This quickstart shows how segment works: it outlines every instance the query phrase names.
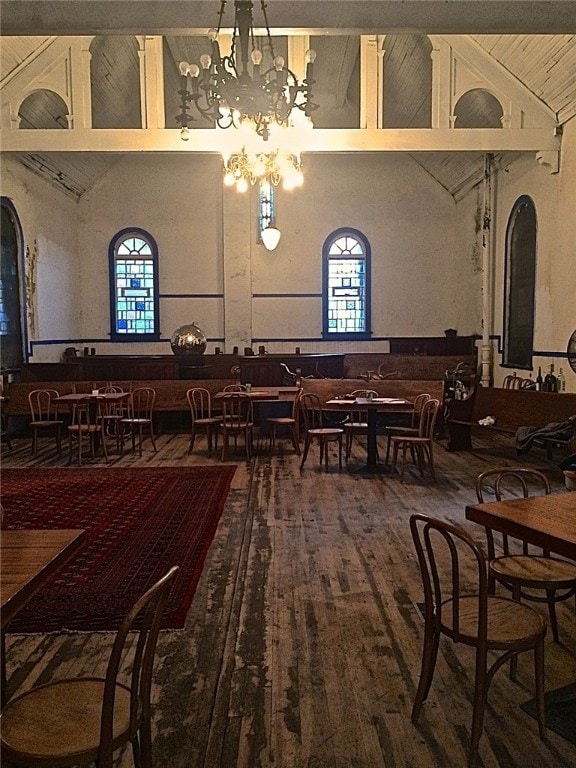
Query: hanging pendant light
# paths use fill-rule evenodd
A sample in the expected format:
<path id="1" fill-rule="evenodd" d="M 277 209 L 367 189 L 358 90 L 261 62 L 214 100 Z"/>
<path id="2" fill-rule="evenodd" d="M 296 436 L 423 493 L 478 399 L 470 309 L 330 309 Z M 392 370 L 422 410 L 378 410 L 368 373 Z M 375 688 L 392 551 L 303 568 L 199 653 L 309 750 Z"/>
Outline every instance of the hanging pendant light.
<path id="1" fill-rule="evenodd" d="M 281 234 L 277 227 L 269 226 L 262 230 L 261 234 L 261 238 L 263 243 L 267 250 L 272 251 L 276 248 L 281 238 Z"/>

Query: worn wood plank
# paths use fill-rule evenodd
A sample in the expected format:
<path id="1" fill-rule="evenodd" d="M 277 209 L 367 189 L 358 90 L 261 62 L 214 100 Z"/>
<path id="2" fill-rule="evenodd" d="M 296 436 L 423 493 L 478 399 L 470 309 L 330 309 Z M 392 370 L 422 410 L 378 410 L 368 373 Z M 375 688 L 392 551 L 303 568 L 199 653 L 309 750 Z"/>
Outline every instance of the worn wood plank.
<path id="1" fill-rule="evenodd" d="M 338 471 L 336 453 L 331 453 L 328 472 L 319 467 L 315 452 L 302 470 L 287 441 L 280 441 L 275 457 L 259 452 L 251 462 L 234 455 L 238 470 L 184 630 L 160 634 L 154 693 L 155 766 L 219 768 L 369 768 L 465 765 L 470 728 L 473 685 L 473 654 L 466 648 L 442 642 L 434 682 L 418 726 L 411 724 L 410 711 L 418 680 L 422 639 L 421 584 L 407 522 L 412 511 L 431 513 L 465 527 L 483 544 L 483 530 L 464 519 L 465 505 L 474 501 L 474 477 L 487 468 L 519 463 L 508 443 L 492 438 L 472 452 L 448 453 L 440 442 L 436 451 L 438 483 L 423 482 L 413 467 L 408 467 L 405 484 L 390 476 L 362 476 Z M 532 660 L 526 655 L 519 662 L 519 684 L 512 683 L 502 669 L 492 685 L 480 753 L 485 768 L 500 768 L 523 765 L 568 766 L 576 763 L 576 748 L 552 732 L 545 743 L 538 738 L 536 724 L 519 706 L 532 697 Z M 69 674 L 102 673 L 110 648 L 110 634 L 8 636 L 8 670 L 10 691 Z M 157 455 L 145 445 L 144 455 L 114 456 L 108 466 L 188 466 L 214 463 L 203 438 L 189 457 L 187 434 L 166 434 L 159 436 Z M 561 645 L 547 639 L 546 684 L 548 691 L 576 680 L 576 632 L 573 601 L 559 605 Z M 12 453 L 3 448 L 3 466 L 62 466 L 67 456 L 56 457 L 47 444 L 33 461 L 26 441 L 15 439 Z M 522 464 L 543 469 L 557 490 L 563 478 L 557 466 L 536 453 L 522 457 Z M 352 464 L 365 461 L 364 438 L 353 444 Z M 129 752 L 118 763 L 123 768 L 132 765 Z M 107 471 L 102 459 L 92 462 Z"/>

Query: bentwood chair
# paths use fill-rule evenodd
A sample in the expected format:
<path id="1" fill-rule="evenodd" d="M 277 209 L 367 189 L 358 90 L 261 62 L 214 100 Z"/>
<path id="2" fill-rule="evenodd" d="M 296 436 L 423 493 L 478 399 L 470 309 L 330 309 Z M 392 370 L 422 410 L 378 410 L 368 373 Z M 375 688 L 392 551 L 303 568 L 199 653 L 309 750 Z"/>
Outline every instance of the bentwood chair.
<path id="1" fill-rule="evenodd" d="M 246 392 L 248 387 L 244 384 L 229 384 L 224 387 L 222 391 L 226 393 L 233 392 Z"/>
<path id="2" fill-rule="evenodd" d="M 515 542 L 503 534 L 497 557 L 493 529 L 486 528 L 488 555 L 490 562 L 489 573 L 490 579 L 489 588 L 494 593 L 494 580 L 510 590 L 515 600 L 525 599 L 534 602 L 547 603 L 554 642 L 559 642 L 558 624 L 555 604 L 576 595 L 576 564 L 553 556 L 547 551 L 530 552 L 527 542 Z M 541 471 L 525 468 L 503 468 L 485 471 L 478 476 L 476 483 L 477 497 L 480 503 L 493 499 L 498 501 L 507 496 L 521 494 L 524 498 L 536 494 L 550 494 L 551 488 L 546 476 Z M 510 674 L 516 675 L 514 667 Z"/>
<path id="3" fill-rule="evenodd" d="M 265 420 L 269 426 L 270 431 L 269 436 L 269 452 L 274 451 L 277 434 L 277 428 L 282 428 L 289 429 L 292 443 L 295 451 L 297 455 L 301 455 L 299 440 L 299 430 L 300 422 L 299 418 L 300 402 L 303 392 L 303 388 L 300 388 L 296 394 L 292 403 L 291 416 L 283 416 L 269 417 Z"/>
<path id="4" fill-rule="evenodd" d="M 546 632 L 546 621 L 535 609 L 507 598 L 496 597 L 488 594 L 487 562 L 482 551 L 466 533 L 447 523 L 421 514 L 413 514 L 410 518 L 410 527 L 416 551 L 424 589 L 425 617 L 424 638 L 420 677 L 412 711 L 412 722 L 417 722 L 424 702 L 429 694 L 442 635 L 475 649 L 475 675 L 471 737 L 467 764 L 472 767 L 476 763 L 489 687 L 496 671 L 511 658 L 525 651 L 534 651 L 535 693 L 540 738 L 545 738 L 544 687 L 544 640 Z M 489 665 L 488 652 L 501 654 Z M 472 585 L 466 580 L 471 573 L 475 574 Z"/>
<path id="5" fill-rule="evenodd" d="M 68 427 L 69 449 L 69 457 L 68 464 L 72 463 L 74 445 L 76 441 L 77 459 L 79 467 L 82 462 L 82 454 L 84 446 L 88 447 L 91 459 L 94 459 L 98 442 L 101 443 L 106 463 L 108 459 L 107 448 L 103 430 L 101 405 L 100 401 L 95 402 L 88 396 L 74 403 L 72 414 L 72 422 Z"/>
<path id="6" fill-rule="evenodd" d="M 357 405 L 349 411 L 347 421 L 343 423 L 343 427 L 345 436 L 345 460 L 348 461 L 351 454 L 352 444 L 354 436 L 360 436 L 367 435 L 368 426 L 367 421 L 367 412 Z M 350 398 L 364 398 L 377 397 L 378 393 L 374 390 L 370 389 L 359 389 L 350 393 Z"/>
<path id="7" fill-rule="evenodd" d="M 412 411 L 410 425 L 405 426 L 397 425 L 393 425 L 385 426 L 384 433 L 387 438 L 386 465 L 388 464 L 390 456 L 391 444 L 390 438 L 395 435 L 400 436 L 418 436 L 423 406 L 432 397 L 427 393 L 422 393 L 415 397 Z"/>
<path id="8" fill-rule="evenodd" d="M 204 431 L 207 436 L 208 451 L 211 453 L 213 449 L 213 434 L 215 439 L 214 449 L 218 448 L 218 430 L 222 417 L 212 415 L 212 403 L 210 391 L 204 388 L 193 388 L 188 390 L 186 394 L 191 416 L 191 433 L 188 451 L 189 455 L 192 451 L 194 446 L 196 436 L 199 431 Z"/>
<path id="9" fill-rule="evenodd" d="M 174 566 L 137 601 L 120 626 L 114 641 L 105 677 L 68 678 L 38 686 L 10 700 L 0 716 L 2 756 L 11 765 L 33 768 L 64 768 L 95 763 L 101 768 L 112 768 L 116 751 L 131 742 L 135 767 L 152 768 L 151 693 L 154 657 L 162 618 L 178 568 Z M 129 682 L 121 682 L 119 678 L 128 647 L 135 647 Z M 127 642 L 135 630 L 138 634 L 137 643 Z"/>
<path id="10" fill-rule="evenodd" d="M 402 451 L 402 460 L 399 479 L 403 482 L 407 450 L 414 451 L 417 461 L 417 465 L 421 476 L 424 477 L 424 470 L 427 463 L 434 483 L 436 479 L 433 454 L 434 433 L 435 426 L 440 404 L 438 399 L 429 399 L 424 404 L 422 408 L 419 427 L 417 435 L 392 435 L 390 439 L 393 451 L 392 468 L 396 469 L 398 458 L 398 452 Z"/>
<path id="11" fill-rule="evenodd" d="M 127 404 L 127 415 L 121 420 L 121 424 L 130 430 L 132 445 L 132 451 L 135 452 L 136 436 L 138 436 L 138 443 L 139 455 L 142 456 L 142 445 L 144 438 L 144 433 L 148 432 L 155 453 L 157 449 L 155 441 L 153 420 L 154 414 L 154 408 L 156 396 L 156 392 L 153 388 L 147 387 L 138 387 L 131 392 Z M 125 432 L 121 431 L 121 450 L 123 453 Z"/>
<path id="12" fill-rule="evenodd" d="M 342 454 L 344 429 L 340 427 L 326 426 L 320 398 L 314 393 L 304 393 L 300 401 L 300 411 L 303 417 L 305 433 L 305 440 L 300 469 L 304 467 L 312 441 L 318 442 L 320 450 L 320 466 L 323 460 L 327 470 L 328 467 L 328 445 L 333 442 L 338 443 L 339 468 L 342 469 Z"/>
<path id="13" fill-rule="evenodd" d="M 59 391 L 52 389 L 38 389 L 30 391 L 28 397 L 31 417 L 30 426 L 32 430 L 32 456 L 37 457 L 38 437 L 39 432 L 46 433 L 52 433 L 55 437 L 57 452 L 61 454 L 61 435 L 63 422 L 58 416 L 57 404 L 53 400 L 59 396 Z"/>
<path id="14" fill-rule="evenodd" d="M 126 414 L 126 405 L 121 399 L 116 400 L 104 400 L 101 404 L 100 420 L 103 428 L 103 439 L 110 437 L 115 439 L 116 443 L 116 450 L 120 452 L 121 444 L 121 432 L 124 427 L 121 423 Z M 99 389 L 99 393 L 106 394 L 121 394 L 125 391 L 121 387 L 114 385 L 108 385 Z"/>
<path id="15" fill-rule="evenodd" d="M 222 410 L 222 419 L 219 424 L 223 440 L 221 459 L 223 460 L 229 447 L 231 438 L 233 438 L 236 449 L 239 436 L 243 438 L 247 458 L 251 458 L 252 450 L 252 441 L 254 424 L 253 417 L 252 400 L 246 392 L 228 392 L 221 397 Z"/>

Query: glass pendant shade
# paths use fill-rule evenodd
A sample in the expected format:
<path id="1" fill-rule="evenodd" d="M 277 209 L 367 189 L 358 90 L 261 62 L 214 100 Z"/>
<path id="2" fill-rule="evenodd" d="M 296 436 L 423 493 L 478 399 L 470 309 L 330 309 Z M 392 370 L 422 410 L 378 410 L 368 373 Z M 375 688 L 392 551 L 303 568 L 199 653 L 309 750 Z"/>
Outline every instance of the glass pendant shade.
<path id="1" fill-rule="evenodd" d="M 280 240 L 281 234 L 277 228 L 273 227 L 266 227 L 261 233 L 261 238 L 263 243 L 267 250 L 272 251 L 276 248 Z"/>

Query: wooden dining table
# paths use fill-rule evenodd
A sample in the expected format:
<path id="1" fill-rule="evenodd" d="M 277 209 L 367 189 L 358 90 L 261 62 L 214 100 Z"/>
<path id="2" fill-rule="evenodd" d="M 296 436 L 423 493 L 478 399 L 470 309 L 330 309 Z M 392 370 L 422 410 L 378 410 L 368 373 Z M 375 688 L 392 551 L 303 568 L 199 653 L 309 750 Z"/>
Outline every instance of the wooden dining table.
<path id="1" fill-rule="evenodd" d="M 32 529 L 28 530 L 2 530 L 0 538 L 0 587 L 1 647 L 0 652 L 2 700 L 5 701 L 6 681 L 6 660 L 4 634 L 6 628 L 14 617 L 42 587 L 76 555 L 84 547 L 86 534 L 83 529 L 53 529 L 47 530 Z"/>
<path id="2" fill-rule="evenodd" d="M 465 512 L 466 518 L 483 526 L 509 535 L 565 557 L 576 560 L 576 491 L 544 495 L 467 505 Z"/>
<path id="3" fill-rule="evenodd" d="M 366 412 L 367 436 L 367 453 L 366 464 L 354 471 L 360 474 L 374 474 L 391 472 L 390 467 L 383 463 L 378 462 L 377 441 L 378 413 L 411 413 L 414 405 L 407 399 L 378 397 L 374 398 L 357 397 L 353 398 L 330 399 L 325 404 L 325 408 L 329 410 L 341 410 Z"/>

